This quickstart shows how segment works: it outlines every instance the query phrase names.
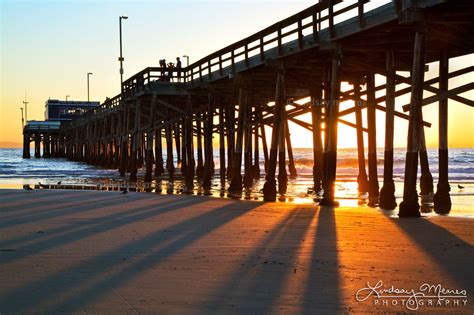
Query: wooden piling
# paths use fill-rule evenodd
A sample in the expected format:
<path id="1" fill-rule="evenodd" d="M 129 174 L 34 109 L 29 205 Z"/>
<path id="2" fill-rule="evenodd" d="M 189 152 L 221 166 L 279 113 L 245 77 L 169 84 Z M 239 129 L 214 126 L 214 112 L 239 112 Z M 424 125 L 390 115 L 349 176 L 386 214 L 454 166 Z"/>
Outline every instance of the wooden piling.
<path id="1" fill-rule="evenodd" d="M 212 139 L 213 131 L 214 106 L 214 95 L 210 92 L 208 95 L 208 103 L 206 116 L 205 127 L 205 132 L 204 136 L 205 146 L 204 151 L 205 155 L 204 168 L 203 185 L 203 189 L 210 190 L 211 186 L 211 182 L 214 170 L 213 159 L 213 143 Z"/>
<path id="2" fill-rule="evenodd" d="M 182 163 L 181 150 L 180 128 L 180 123 L 179 122 L 174 124 L 174 136 L 176 149 L 177 163 L 177 167 L 180 168 Z"/>
<path id="3" fill-rule="evenodd" d="M 227 138 L 227 159 L 228 157 L 227 166 L 227 178 L 231 180 L 233 176 L 233 164 L 235 145 L 235 108 L 233 104 L 226 108 L 226 116 Z"/>
<path id="4" fill-rule="evenodd" d="M 239 88 L 239 111 L 237 131 L 235 145 L 234 153 L 234 157 L 232 163 L 233 169 L 232 174 L 233 174 L 229 189 L 231 193 L 242 193 L 242 177 L 241 173 L 242 157 L 242 151 L 244 130 L 245 118 L 247 110 L 248 94 L 247 90 L 244 88 Z"/>
<path id="5" fill-rule="evenodd" d="M 188 119 L 184 118 L 181 121 L 182 130 L 181 128 L 181 134 L 180 134 L 182 139 L 181 143 L 182 147 L 181 154 L 181 172 L 187 181 L 188 177 L 188 166 L 187 145 L 188 147 L 186 132 L 187 134 L 187 120 Z"/>
<path id="6" fill-rule="evenodd" d="M 243 125 L 244 133 L 244 169 L 243 186 L 246 188 L 251 187 L 253 181 L 252 170 L 252 139 L 251 124 L 250 122 L 252 114 L 251 115 L 252 108 L 251 104 L 246 111 L 244 119 L 244 127 Z"/>
<path id="7" fill-rule="evenodd" d="M 394 127 L 395 95 L 396 86 L 395 81 L 395 63 L 393 50 L 391 50 L 386 52 L 386 73 L 387 71 L 385 103 L 386 107 L 385 135 L 384 158 L 384 174 L 383 185 L 380 191 L 379 202 L 380 209 L 394 210 L 397 205 L 395 198 L 395 187 L 393 177 L 393 155 Z"/>
<path id="8" fill-rule="evenodd" d="M 41 135 L 39 133 L 35 133 L 34 137 L 35 145 L 35 158 L 41 158 L 41 153 L 40 149 L 41 141 Z"/>
<path id="9" fill-rule="evenodd" d="M 149 183 L 152 179 L 153 163 L 153 136 L 152 132 L 147 132 L 146 135 L 146 142 L 145 163 L 145 168 L 146 166 L 144 181 Z"/>
<path id="10" fill-rule="evenodd" d="M 341 65 L 340 54 L 333 55 L 331 71 L 331 83 L 329 97 L 329 103 L 327 104 L 325 114 L 326 118 L 324 158 L 324 174 L 323 181 L 324 193 L 319 205 L 328 206 L 339 206 L 338 202 L 334 200 L 335 188 L 337 153 L 337 129 L 339 109 L 340 87 L 340 79 Z"/>
<path id="11" fill-rule="evenodd" d="M 141 109 L 141 102 L 137 101 L 135 105 L 135 121 L 132 136 L 131 146 L 130 163 L 130 176 L 129 178 L 131 182 L 135 182 L 137 180 L 138 162 L 139 151 L 141 148 L 141 135 L 139 131 L 140 127 Z"/>
<path id="12" fill-rule="evenodd" d="M 171 124 L 167 124 L 165 128 L 165 131 L 167 155 L 166 167 L 169 177 L 173 177 L 175 170 L 173 158 L 173 143 L 172 128 Z"/>
<path id="13" fill-rule="evenodd" d="M 437 186 L 437 190 L 434 196 L 434 210 L 440 214 L 446 214 L 450 212 L 452 205 L 450 195 L 450 186 L 448 180 L 448 98 L 444 98 L 439 101 L 439 177 Z M 440 77 L 439 85 L 440 93 L 447 93 L 448 89 L 449 60 L 447 51 L 445 50 L 441 52 L 439 68 L 439 79 Z"/>
<path id="14" fill-rule="evenodd" d="M 399 207 L 399 217 L 420 217 L 420 207 L 418 201 L 418 196 L 416 188 L 418 160 L 418 156 L 420 141 L 421 109 L 423 97 L 424 72 L 426 48 L 426 42 L 425 34 L 418 30 L 415 36 L 413 58 L 412 81 L 408 133 L 407 148 L 405 170 L 403 200 Z"/>
<path id="15" fill-rule="evenodd" d="M 287 131 L 286 132 L 287 127 L 286 120 L 287 122 L 285 103 L 282 108 L 282 111 L 279 129 L 278 140 L 279 141 L 278 148 L 278 192 L 280 196 L 284 196 L 287 192 L 288 176 L 286 169 L 286 148 L 285 143 Z"/>
<path id="16" fill-rule="evenodd" d="M 266 176 L 266 181 L 263 188 L 264 201 L 276 201 L 276 182 L 275 178 L 277 158 L 278 149 L 279 131 L 281 125 L 282 113 L 282 109 L 284 105 L 284 74 L 282 69 L 279 69 L 277 76 L 276 88 L 275 95 L 275 100 L 272 135 L 270 151 L 270 155 L 268 163 L 268 170 Z"/>
<path id="17" fill-rule="evenodd" d="M 377 206 L 379 201 L 379 187 L 377 169 L 376 135 L 376 115 L 375 88 L 375 75 L 372 73 L 366 76 L 367 92 L 367 100 L 368 104 L 367 109 L 368 145 L 368 164 L 369 186 L 369 197 L 368 206 Z"/>
<path id="18" fill-rule="evenodd" d="M 289 160 L 288 167 L 289 173 L 290 178 L 296 178 L 297 174 L 297 173 L 294 161 L 293 150 L 291 142 L 291 135 L 289 130 L 289 126 L 288 119 L 284 119 L 285 129 L 285 136 L 288 154 L 288 158 Z"/>
<path id="19" fill-rule="evenodd" d="M 196 124 L 197 156 L 197 163 L 196 174 L 198 178 L 202 178 L 204 173 L 203 157 L 202 138 L 202 125 L 201 120 L 203 116 L 199 111 L 196 115 L 197 119 L 196 120 Z"/>
<path id="20" fill-rule="evenodd" d="M 193 179 L 195 174 L 195 162 L 194 158 L 193 135 L 193 118 L 192 107 L 191 96 L 188 96 L 187 109 L 187 115 L 185 121 L 186 132 L 185 133 L 186 152 L 187 160 L 187 166 L 186 170 L 188 186 L 192 186 Z"/>
<path id="21" fill-rule="evenodd" d="M 23 132 L 23 153 L 22 157 L 26 159 L 28 159 L 31 157 L 30 152 L 30 135 L 28 132 L 24 131 Z"/>
<path id="22" fill-rule="evenodd" d="M 155 131 L 154 143 L 155 145 L 155 176 L 159 176 L 163 174 L 164 170 L 163 160 L 162 143 L 162 132 L 161 128 L 157 128 Z"/>
<path id="23" fill-rule="evenodd" d="M 313 131 L 312 130 L 313 150 L 313 185 L 314 185 L 313 189 L 315 193 L 320 192 L 322 188 L 321 183 L 322 179 L 323 165 L 323 158 L 321 134 L 322 100 L 322 88 L 320 84 L 317 84 L 312 94 L 313 94 L 311 104 L 311 112 Z"/>
<path id="24" fill-rule="evenodd" d="M 428 196 L 433 195 L 434 188 L 433 183 L 433 178 L 429 169 L 428 155 L 427 153 L 425 135 L 424 130 L 424 126 L 420 123 L 420 150 L 419 154 L 420 160 L 420 168 L 421 172 L 420 181 L 420 196 Z M 421 108 L 420 118 L 421 122 L 423 119 L 422 110 Z"/>
<path id="25" fill-rule="evenodd" d="M 225 131 L 224 110 L 222 104 L 219 110 L 219 153 L 220 173 L 219 171 L 221 184 L 224 188 L 225 182 L 226 171 L 225 148 Z"/>
<path id="26" fill-rule="evenodd" d="M 354 83 L 354 92 L 356 111 L 355 110 L 356 122 L 357 148 L 358 154 L 358 174 L 357 178 L 358 186 L 358 190 L 359 194 L 364 194 L 368 192 L 369 188 L 368 179 L 366 171 L 364 140 L 364 133 L 363 128 L 362 113 L 360 93 L 360 79 L 358 78 Z"/>
<path id="27" fill-rule="evenodd" d="M 262 138 L 262 148 L 264 156 L 264 169 L 266 175 L 268 172 L 269 155 L 265 129 L 265 124 L 262 123 L 260 127 L 261 134 Z"/>
<path id="28" fill-rule="evenodd" d="M 257 104 L 256 103 L 255 112 L 255 121 L 253 130 L 254 132 L 254 157 L 252 169 L 252 177 L 255 179 L 259 179 L 260 175 L 260 169 L 259 162 L 260 164 L 259 151 L 259 128 L 261 116 L 261 108 L 262 107 Z"/>

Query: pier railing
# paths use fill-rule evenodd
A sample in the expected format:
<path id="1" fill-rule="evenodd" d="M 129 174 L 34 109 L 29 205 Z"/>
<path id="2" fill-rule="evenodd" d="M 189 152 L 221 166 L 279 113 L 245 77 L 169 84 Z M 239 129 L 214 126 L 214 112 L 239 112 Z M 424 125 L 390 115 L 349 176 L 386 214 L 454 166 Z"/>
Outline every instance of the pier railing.
<path id="1" fill-rule="evenodd" d="M 246 38 L 232 44 L 197 61 L 182 69 L 179 76 L 176 68 L 172 70 L 172 74 L 167 77 L 163 74 L 169 71 L 169 68 L 150 67 L 143 70 L 130 78 L 123 83 L 123 90 L 125 95 L 136 92 L 140 87 L 153 81 L 176 82 L 188 83 L 192 82 L 196 85 L 203 81 L 211 81 L 223 78 L 236 73 L 236 64 L 243 65 L 239 69 L 244 70 L 265 63 L 269 50 L 276 50 L 277 58 L 300 51 L 319 44 L 319 31 L 327 29 L 331 38 L 336 36 L 334 29 L 335 25 L 350 18 L 358 17 L 361 28 L 365 25 L 364 16 L 365 10 L 364 6 L 370 2 L 375 3 L 374 7 L 378 7 L 391 1 L 382 1 L 356 0 L 352 1 L 332 0 L 324 0 L 304 10 L 266 28 Z M 285 47 L 286 43 L 297 41 L 297 47 Z"/>
<path id="2" fill-rule="evenodd" d="M 336 39 L 335 25 L 355 17 L 358 18 L 360 28 L 365 28 L 365 12 L 392 2 L 398 12 L 406 0 L 383 1 L 377 0 L 355 0 L 351 1 L 333 0 L 323 0 L 314 5 L 266 28 L 246 38 L 232 44 L 201 59 L 182 69 L 172 68 L 148 67 L 124 81 L 122 87 L 123 93 L 105 101 L 102 105 L 89 111 L 79 118 L 75 120 L 73 124 L 80 124 L 88 120 L 95 115 L 99 115 L 116 110 L 122 100 L 144 91 L 146 86 L 152 82 L 158 82 L 164 84 L 180 84 L 184 87 L 198 86 L 199 84 L 233 76 L 237 72 L 242 71 L 265 63 L 268 58 L 279 58 L 319 45 L 321 31 L 326 30 L 329 34 L 329 39 Z M 371 9 L 367 10 L 367 3 L 370 3 Z M 296 46 L 287 44 L 292 42 L 296 42 Z"/>

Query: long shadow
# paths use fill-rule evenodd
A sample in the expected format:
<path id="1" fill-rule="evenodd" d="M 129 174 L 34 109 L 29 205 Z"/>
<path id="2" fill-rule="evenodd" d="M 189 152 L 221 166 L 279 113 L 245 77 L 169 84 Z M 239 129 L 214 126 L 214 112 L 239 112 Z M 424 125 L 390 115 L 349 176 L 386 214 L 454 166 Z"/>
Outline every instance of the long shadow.
<path id="1" fill-rule="evenodd" d="M 336 224 L 334 208 L 330 207 L 321 206 L 319 210 L 316 230 L 313 250 L 311 256 L 305 290 L 302 313 L 304 314 L 327 313 L 342 313 L 341 300 L 341 287 L 339 271 L 339 260 L 338 256 Z M 333 305 L 338 305 L 335 309 Z"/>
<path id="2" fill-rule="evenodd" d="M 101 223 L 105 220 L 110 220 L 123 217 L 130 213 L 136 214 L 138 208 L 128 208 L 127 210 L 113 213 L 108 215 L 79 220 L 75 220 L 71 223 L 61 225 L 56 228 L 49 228 L 41 233 L 27 234 L 0 241 L 0 248 L 10 247 L 11 248 L 25 245 L 28 243 L 32 244 L 31 241 L 36 243 L 55 236 L 65 232 L 73 232 L 75 229 L 83 227 L 90 223 Z M 169 201 L 170 198 L 165 197 L 167 196 L 157 197 L 153 205 L 158 207 L 162 203 Z M 90 209 L 83 211 L 82 213 L 89 211 L 93 211 L 95 213 L 101 213 L 102 208 L 92 204 Z M 125 200 L 129 202 L 133 200 Z"/>
<path id="3" fill-rule="evenodd" d="M 55 304 L 44 311 L 48 313 L 62 311 L 71 312 L 79 310 L 81 305 L 85 305 L 94 301 L 103 295 L 109 293 L 116 287 L 126 282 L 159 263 L 203 237 L 215 229 L 221 226 L 256 207 L 259 203 L 251 202 L 247 203 L 239 202 L 234 202 L 204 213 L 150 234 L 144 238 L 133 241 L 103 253 L 84 262 L 89 266 L 94 266 L 88 273 L 83 273 L 84 265 L 77 265 L 66 270 L 57 272 L 44 278 L 25 285 L 0 297 L 0 306 L 3 311 L 16 313 L 37 310 L 38 305 L 47 301 L 55 300 Z M 122 258 L 138 252 L 147 253 L 136 257 L 124 268 Z M 76 295 L 61 300 L 60 295 L 74 288 Z M 239 209 L 232 209 L 232 205 L 237 205 Z M 166 244 L 159 249 L 155 247 Z"/>
<path id="4" fill-rule="evenodd" d="M 4 198 L 0 204 L 0 211 L 3 213 L 12 212 L 22 210 L 27 210 L 33 206 L 38 209 L 44 208 L 48 209 L 54 202 L 63 201 L 68 198 L 72 198 L 77 196 L 77 194 L 48 194 L 50 193 L 42 194 L 32 194 L 25 192 L 22 196 L 24 200 L 18 200 L 18 197 L 13 198 L 10 202 L 15 202 L 15 205 L 7 205 L 8 200 L 7 202 Z M 47 198 L 48 200 L 42 201 Z"/>
<path id="5" fill-rule="evenodd" d="M 469 292 L 474 292 L 474 270 L 473 266 L 474 258 L 474 247 L 457 236 L 444 228 L 431 222 L 427 219 L 398 219 L 390 218 L 405 234 L 415 241 L 421 251 L 425 254 L 429 255 L 436 264 L 453 280 L 454 280 L 459 287 L 454 289 L 464 290 L 465 289 Z M 445 253 L 440 255 L 440 247 L 444 249 Z M 462 265 L 459 264 L 463 261 Z"/>
<path id="6" fill-rule="evenodd" d="M 6 256 L 0 257 L 0 263 L 6 263 L 33 255 L 73 242 L 98 234 L 102 233 L 139 221 L 152 217 L 156 217 L 162 214 L 187 206 L 193 206 L 202 202 L 202 199 L 182 199 L 180 200 L 162 205 L 158 203 L 141 207 L 133 208 L 126 211 L 112 214 L 97 218 L 93 218 L 75 223 L 68 227 L 61 227 L 60 229 L 69 231 L 54 238 L 46 239 L 39 242 L 15 249 L 15 252 Z"/>
<path id="7" fill-rule="evenodd" d="M 130 203 L 134 201 L 134 200 L 125 199 L 118 195 L 113 196 L 108 196 L 97 200 L 96 196 L 90 201 L 86 202 L 82 201 L 79 207 L 74 207 L 73 209 L 69 209 L 67 205 L 63 204 L 58 204 L 51 207 L 52 210 L 44 211 L 37 213 L 33 213 L 15 218 L 0 221 L 0 229 L 6 228 L 10 228 L 14 226 L 58 217 L 65 215 L 77 214 L 81 212 L 92 211 L 96 208 L 104 206 L 113 206 L 126 203 Z"/>
<path id="8" fill-rule="evenodd" d="M 247 258 L 228 280 L 214 292 L 210 298 L 216 305 L 228 301 L 237 306 L 236 311 L 243 312 L 250 311 L 258 313 L 271 313 L 282 293 L 284 286 L 287 282 L 289 277 L 294 271 L 294 262 L 298 259 L 297 254 L 315 211 L 311 211 L 311 215 L 305 218 L 301 216 L 303 214 L 302 210 L 292 210 L 273 227 L 268 234 L 251 252 L 246 254 Z M 252 305 L 251 310 L 241 308 L 242 305 Z M 236 296 L 235 291 L 244 296 Z"/>
<path id="9" fill-rule="evenodd" d="M 38 203 L 34 203 L 30 205 L 26 206 L 22 205 L 14 208 L 10 208 L 6 211 L 1 208 L 1 212 L 12 212 L 6 215 L 1 215 L 0 219 L 4 222 L 7 220 L 11 220 L 13 222 L 17 220 L 27 219 L 32 216 L 36 219 L 40 215 L 45 215 L 62 209 L 66 211 L 70 208 L 77 206 L 87 205 L 92 204 L 106 200 L 118 199 L 118 196 L 113 196 L 105 194 L 101 196 L 95 196 L 88 200 L 68 200 L 66 195 L 62 198 L 54 199 L 50 199 L 44 202 Z"/>

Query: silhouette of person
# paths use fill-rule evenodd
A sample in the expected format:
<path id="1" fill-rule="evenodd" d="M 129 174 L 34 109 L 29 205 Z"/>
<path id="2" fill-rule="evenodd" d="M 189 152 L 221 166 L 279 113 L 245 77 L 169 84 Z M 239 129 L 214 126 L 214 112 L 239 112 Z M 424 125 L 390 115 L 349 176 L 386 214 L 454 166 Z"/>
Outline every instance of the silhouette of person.
<path id="1" fill-rule="evenodd" d="M 166 78 L 166 61 L 165 59 L 161 59 L 159 62 L 160 68 L 162 68 L 161 72 L 161 76 L 160 80 L 165 80 Z"/>
<path id="2" fill-rule="evenodd" d="M 181 70 L 182 66 L 181 61 L 179 57 L 176 57 L 176 64 L 177 74 L 178 82 L 181 82 Z"/>
<path id="3" fill-rule="evenodd" d="M 168 82 L 172 80 L 173 76 L 173 70 L 174 72 L 173 68 L 176 66 L 171 62 L 167 64 L 168 73 L 167 78 L 166 82 L 167 80 Z"/>

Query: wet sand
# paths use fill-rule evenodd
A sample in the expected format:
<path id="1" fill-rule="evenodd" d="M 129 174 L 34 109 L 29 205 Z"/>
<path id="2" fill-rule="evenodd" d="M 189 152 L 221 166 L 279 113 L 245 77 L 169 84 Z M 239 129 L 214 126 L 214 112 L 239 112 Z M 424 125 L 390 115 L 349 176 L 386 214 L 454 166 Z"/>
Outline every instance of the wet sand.
<path id="1" fill-rule="evenodd" d="M 29 191 L 7 189 L 0 191 L 0 313 L 41 312 L 164 313 L 338 313 L 413 312 L 403 304 L 409 303 L 419 312 L 472 314 L 474 310 L 474 249 L 474 219 L 433 216 L 416 219 L 400 219 L 377 209 L 365 207 L 342 207 L 334 209 L 307 204 L 285 203 L 266 203 L 194 196 L 182 196 L 94 191 L 42 190 Z M 459 290 L 440 302 L 438 298 L 417 298 L 417 303 L 409 302 L 409 293 L 382 293 L 393 297 L 376 299 L 373 294 L 363 301 L 356 300 L 357 291 L 382 280 L 384 287 L 418 293 L 422 284 L 440 284 L 442 288 Z M 368 291 L 360 291 L 358 298 L 363 299 Z"/>

